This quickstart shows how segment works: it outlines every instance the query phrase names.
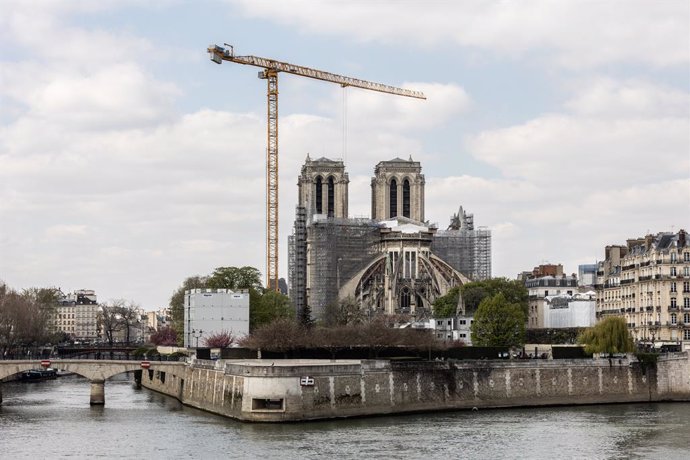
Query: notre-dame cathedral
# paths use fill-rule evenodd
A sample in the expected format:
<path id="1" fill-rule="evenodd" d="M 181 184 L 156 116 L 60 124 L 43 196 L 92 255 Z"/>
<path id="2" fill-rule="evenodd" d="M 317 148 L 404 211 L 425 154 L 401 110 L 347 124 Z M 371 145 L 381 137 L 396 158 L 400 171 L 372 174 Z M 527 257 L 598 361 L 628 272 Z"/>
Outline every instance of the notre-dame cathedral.
<path id="1" fill-rule="evenodd" d="M 371 183 L 371 218 L 349 218 L 348 213 L 348 190 L 349 178 L 343 162 L 324 158 L 311 160 L 308 155 L 298 180 L 298 202 L 293 232 L 288 241 L 288 276 L 290 297 L 299 313 L 308 305 L 315 319 L 320 319 L 327 307 L 347 298 L 353 299 L 366 315 L 402 313 L 419 320 L 430 317 L 433 302 L 453 287 L 469 281 L 491 278 L 491 232 L 484 228 L 474 229 L 473 216 L 460 209 L 452 218 L 448 230 L 439 230 L 425 221 L 424 210 L 425 179 L 418 161 L 398 159 L 377 163 Z"/>

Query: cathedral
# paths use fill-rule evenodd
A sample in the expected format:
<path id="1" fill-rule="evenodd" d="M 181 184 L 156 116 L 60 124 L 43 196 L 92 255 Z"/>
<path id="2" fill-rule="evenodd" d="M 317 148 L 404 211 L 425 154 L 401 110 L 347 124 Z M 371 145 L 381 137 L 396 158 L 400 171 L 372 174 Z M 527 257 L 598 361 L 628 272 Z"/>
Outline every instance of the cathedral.
<path id="1" fill-rule="evenodd" d="M 406 314 L 418 320 L 430 318 L 434 300 L 453 288 L 469 281 L 489 278 L 491 273 L 491 238 L 489 229 L 474 229 L 473 217 L 462 210 L 451 218 L 451 224 L 444 232 L 424 221 L 424 193 L 425 181 L 419 162 L 397 158 L 377 163 L 371 182 L 371 218 L 349 218 L 348 213 L 348 190 L 349 178 L 342 161 L 320 158 L 313 161 L 308 155 L 298 179 L 298 202 L 293 232 L 288 241 L 288 276 L 290 297 L 298 312 L 309 306 L 315 320 L 322 318 L 326 308 L 348 298 L 353 299 L 367 317 L 382 314 Z"/>

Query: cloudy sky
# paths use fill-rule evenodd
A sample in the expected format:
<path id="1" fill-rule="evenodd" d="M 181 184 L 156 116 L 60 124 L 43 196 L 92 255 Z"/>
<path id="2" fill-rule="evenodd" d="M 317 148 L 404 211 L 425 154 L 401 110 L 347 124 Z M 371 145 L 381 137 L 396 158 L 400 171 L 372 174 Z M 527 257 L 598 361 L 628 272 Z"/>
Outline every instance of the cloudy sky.
<path id="1" fill-rule="evenodd" d="M 360 90 L 288 75 L 280 76 L 280 276 L 286 277 L 287 236 L 293 223 L 297 175 L 306 155 L 345 159 L 350 176 L 350 215 L 370 215 L 369 183 L 376 162 L 399 157 L 420 160 L 426 177 L 426 218 L 444 228 L 460 205 L 475 215 L 475 223 L 493 231 L 493 275 L 512 277 L 541 263 L 562 263 L 567 273 L 603 258 L 604 246 L 647 234 L 690 227 L 690 4 L 685 0 L 641 1 L 450 1 L 444 0 L 348 1 L 166 0 L 74 1 L 0 0 L 0 279 L 12 287 L 57 286 L 64 290 L 95 289 L 101 302 L 122 297 L 152 309 L 167 305 L 170 295 L 187 276 L 210 273 L 215 266 L 254 266 L 265 272 L 265 214 L 266 82 L 257 78 L 257 68 L 210 62 L 205 51 L 209 44 L 233 44 L 236 54 L 263 56 L 354 77 L 424 91 L 428 99 L 421 101 Z"/>

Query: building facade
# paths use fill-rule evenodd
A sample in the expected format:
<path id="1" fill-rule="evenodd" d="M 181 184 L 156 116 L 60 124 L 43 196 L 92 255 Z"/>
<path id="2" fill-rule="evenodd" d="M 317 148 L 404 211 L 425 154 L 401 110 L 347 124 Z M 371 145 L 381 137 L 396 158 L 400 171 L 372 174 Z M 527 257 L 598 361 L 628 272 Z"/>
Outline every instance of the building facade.
<path id="1" fill-rule="evenodd" d="M 547 301 L 547 297 L 565 294 L 571 296 L 578 292 L 577 279 L 575 275 L 563 275 L 562 266 L 558 265 L 550 265 L 544 270 L 537 268 L 523 276 L 528 276 L 523 280 L 528 291 L 528 317 L 527 328 L 540 328 L 549 327 L 545 325 L 545 309 L 548 308 Z M 557 274 L 556 276 L 550 275 L 543 275 L 543 273 L 553 273 Z"/>
<path id="2" fill-rule="evenodd" d="M 690 348 L 690 247 L 686 230 L 675 232 L 665 232 L 634 239 L 629 239 L 625 245 L 606 246 L 605 251 L 605 259 L 598 263 L 596 290 L 597 294 L 596 313 L 598 320 L 609 316 L 624 316 L 629 329 L 635 340 L 641 343 L 658 346 L 665 344 L 682 344 L 684 349 Z"/>
<path id="3" fill-rule="evenodd" d="M 54 326 L 52 330 L 68 334 L 74 341 L 95 341 L 98 337 L 98 316 L 99 308 L 95 291 L 83 289 L 61 296 L 58 300 L 54 317 Z"/>
<path id="4" fill-rule="evenodd" d="M 592 327 L 596 322 L 596 296 L 594 291 L 583 293 L 576 293 L 572 295 L 564 294 L 544 298 L 543 314 L 543 328 L 561 328 Z"/>
<path id="5" fill-rule="evenodd" d="M 437 228 L 424 222 L 424 179 L 419 161 L 397 159 L 377 163 L 371 183 L 372 218 L 348 218 L 347 213 L 348 178 L 342 162 L 322 158 L 312 161 L 308 156 L 298 179 L 298 204 L 293 232 L 288 241 L 289 293 L 298 313 L 309 307 L 315 320 L 324 317 L 327 309 L 347 298 L 354 299 L 366 315 L 389 314 L 407 314 L 418 320 L 430 318 L 432 302 L 453 287 L 475 278 L 482 279 L 490 277 L 490 231 L 475 232 L 473 225 L 473 216 L 462 212 L 448 235 L 437 236 Z"/>
<path id="6" fill-rule="evenodd" d="M 205 347 L 205 339 L 213 335 L 227 332 L 237 338 L 249 334 L 249 294 L 247 290 L 234 291 L 227 289 L 193 289 L 185 291 L 184 306 L 184 347 Z"/>

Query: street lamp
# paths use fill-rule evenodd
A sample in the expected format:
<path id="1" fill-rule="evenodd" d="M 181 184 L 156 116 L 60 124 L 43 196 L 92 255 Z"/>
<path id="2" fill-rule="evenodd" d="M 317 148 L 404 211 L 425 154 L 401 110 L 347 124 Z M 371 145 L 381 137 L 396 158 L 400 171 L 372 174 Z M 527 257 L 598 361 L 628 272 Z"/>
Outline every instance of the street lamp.
<path id="1" fill-rule="evenodd" d="M 202 336 L 203 332 L 203 330 L 200 330 L 192 329 L 192 333 L 194 337 L 196 340 L 196 344 L 195 348 L 198 348 L 198 341 L 201 336 Z"/>

